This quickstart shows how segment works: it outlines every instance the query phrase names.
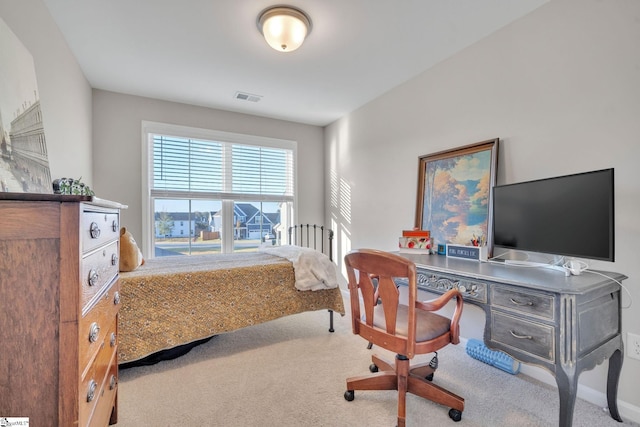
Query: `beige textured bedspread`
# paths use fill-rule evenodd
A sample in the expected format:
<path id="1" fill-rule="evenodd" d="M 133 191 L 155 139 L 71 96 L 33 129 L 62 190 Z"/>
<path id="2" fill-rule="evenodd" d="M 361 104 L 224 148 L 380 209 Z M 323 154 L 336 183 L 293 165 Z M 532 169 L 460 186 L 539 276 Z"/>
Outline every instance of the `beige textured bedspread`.
<path id="1" fill-rule="evenodd" d="M 330 309 L 341 315 L 345 314 L 340 288 L 314 291 L 298 291 L 295 287 L 294 273 L 292 263 L 279 257 L 263 253 L 238 253 L 207 255 L 161 257 L 148 260 L 140 267 L 132 272 L 120 273 L 121 301 L 118 326 L 119 346 L 118 355 L 120 363 L 135 361 L 156 352 L 226 332 L 261 323 L 292 314 L 323 309 Z"/>

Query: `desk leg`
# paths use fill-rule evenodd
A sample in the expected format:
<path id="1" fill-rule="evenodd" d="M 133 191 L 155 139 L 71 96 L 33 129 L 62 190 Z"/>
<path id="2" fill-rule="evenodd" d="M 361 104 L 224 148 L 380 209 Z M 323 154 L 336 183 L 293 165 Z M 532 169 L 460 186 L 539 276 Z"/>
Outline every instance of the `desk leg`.
<path id="1" fill-rule="evenodd" d="M 574 369 L 567 370 L 560 368 L 556 373 L 556 381 L 558 386 L 560 402 L 560 406 L 559 427 L 570 427 L 572 423 L 574 409 L 577 392 L 577 388 L 578 376 Z M 622 419 L 619 414 L 617 404 L 617 391 L 622 365 L 623 356 L 622 349 L 616 349 L 609 359 L 609 363 L 607 383 L 607 400 L 611 417 L 622 423 Z"/>
<path id="2" fill-rule="evenodd" d="M 617 404 L 617 391 L 623 360 L 622 349 L 616 349 L 609 359 L 608 375 L 607 380 L 607 399 L 609 411 L 612 418 L 620 422 L 623 421 L 619 414 Z"/>
<path id="3" fill-rule="evenodd" d="M 559 421 L 559 427 L 571 427 L 572 423 L 576 397 L 577 393 L 577 387 L 578 377 L 574 369 L 573 369 L 568 372 L 560 366 L 556 373 L 556 380 L 558 387 L 560 404 Z"/>

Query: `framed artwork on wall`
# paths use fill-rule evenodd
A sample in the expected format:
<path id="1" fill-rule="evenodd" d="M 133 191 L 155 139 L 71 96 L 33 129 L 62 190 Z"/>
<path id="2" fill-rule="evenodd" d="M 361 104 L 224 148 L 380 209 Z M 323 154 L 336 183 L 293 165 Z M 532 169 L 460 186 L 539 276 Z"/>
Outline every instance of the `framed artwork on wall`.
<path id="1" fill-rule="evenodd" d="M 3 20 L 0 17 L 0 192 L 33 193 L 53 193 L 39 95 L 37 87 L 35 67 L 32 56 Z"/>
<path id="2" fill-rule="evenodd" d="M 436 245 L 441 244 L 451 244 L 473 246 L 486 246 L 490 254 L 492 246 L 491 236 L 492 196 L 491 190 L 496 181 L 499 138 L 497 138 L 465 146 L 419 157 L 419 167 L 415 227 L 430 231 Z"/>

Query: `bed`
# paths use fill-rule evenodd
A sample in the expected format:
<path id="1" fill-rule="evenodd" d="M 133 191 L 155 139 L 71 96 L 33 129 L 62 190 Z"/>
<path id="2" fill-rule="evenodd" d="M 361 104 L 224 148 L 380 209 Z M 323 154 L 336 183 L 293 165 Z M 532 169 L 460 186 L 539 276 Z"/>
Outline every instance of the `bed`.
<path id="1" fill-rule="evenodd" d="M 340 288 L 302 291 L 297 289 L 293 262 L 269 252 L 160 257 L 148 260 L 135 271 L 120 273 L 121 307 L 119 313 L 118 333 L 119 341 L 118 357 L 121 368 L 149 364 L 176 357 L 216 335 L 306 311 L 329 310 L 329 330 L 333 330 L 333 312 L 345 314 Z M 323 252 L 325 238 L 321 235 L 319 244 L 314 235 L 318 230 L 307 225 L 304 232 L 302 228 L 290 230 L 290 241 L 305 247 L 312 246 Z"/>

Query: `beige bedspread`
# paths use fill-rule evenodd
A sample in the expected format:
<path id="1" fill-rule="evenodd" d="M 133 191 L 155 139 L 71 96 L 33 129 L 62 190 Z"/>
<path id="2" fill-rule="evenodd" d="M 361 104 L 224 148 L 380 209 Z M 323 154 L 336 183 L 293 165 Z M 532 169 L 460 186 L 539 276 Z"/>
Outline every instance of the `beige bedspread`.
<path id="1" fill-rule="evenodd" d="M 162 257 L 151 259 L 133 272 L 120 273 L 121 301 L 118 326 L 119 346 L 119 363 L 132 362 L 154 353 L 222 333 L 261 323 L 292 314 L 323 309 L 330 309 L 341 315 L 345 314 L 340 288 L 312 291 L 300 291 L 296 289 L 292 263 L 282 258 L 264 253 L 238 253 L 230 254 Z"/>

